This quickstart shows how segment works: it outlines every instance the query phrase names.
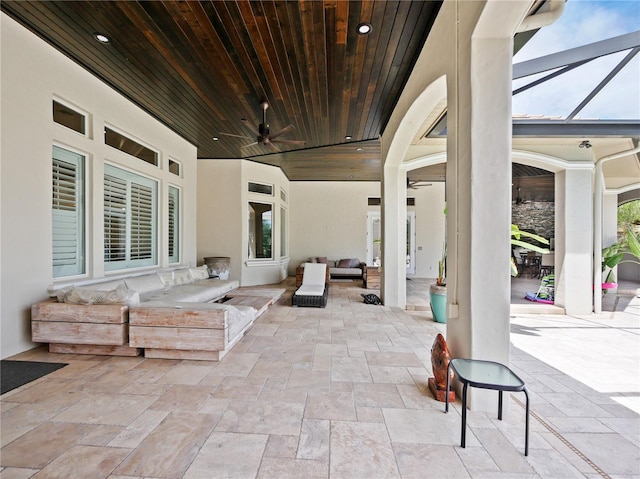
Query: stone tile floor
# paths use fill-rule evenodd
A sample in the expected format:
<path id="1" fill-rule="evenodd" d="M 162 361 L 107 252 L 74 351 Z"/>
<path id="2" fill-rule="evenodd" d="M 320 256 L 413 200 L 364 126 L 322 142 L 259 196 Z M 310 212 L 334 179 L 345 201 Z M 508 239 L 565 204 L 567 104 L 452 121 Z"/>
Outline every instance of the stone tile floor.
<path id="1" fill-rule="evenodd" d="M 285 282 L 289 292 L 260 319 L 221 363 L 52 354 L 41 348 L 18 355 L 14 359 L 69 362 L 68 366 L 0 397 L 0 478 L 130 479 L 135 478 L 400 478 L 640 478 L 640 298 L 630 297 L 618 311 L 583 317 L 522 313 L 512 317 L 512 368 L 527 382 L 532 404 L 530 454 L 525 458 L 523 394 L 512 395 L 503 422 L 491 414 L 469 411 L 466 449 L 460 448 L 460 401 L 445 415 L 443 404 L 433 399 L 426 385 L 431 372 L 430 349 L 436 334 L 447 327 L 432 321 L 429 311 L 406 311 L 362 304 L 360 283 L 332 283 L 327 309 L 291 308 L 292 277 Z"/>

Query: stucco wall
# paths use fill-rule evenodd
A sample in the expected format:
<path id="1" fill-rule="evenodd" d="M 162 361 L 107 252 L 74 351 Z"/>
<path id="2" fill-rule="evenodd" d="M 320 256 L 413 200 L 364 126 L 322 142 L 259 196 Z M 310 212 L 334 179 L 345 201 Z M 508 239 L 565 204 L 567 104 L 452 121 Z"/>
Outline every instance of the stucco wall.
<path id="1" fill-rule="evenodd" d="M 30 338 L 30 305 L 47 297 L 47 287 L 52 284 L 51 156 L 53 144 L 73 149 L 87 156 L 87 213 L 86 218 L 87 274 L 72 281 L 81 282 L 104 277 L 103 256 L 102 190 L 104 165 L 106 161 L 157 180 L 159 185 L 159 231 L 164 231 L 159 243 L 161 267 L 166 265 L 168 213 L 166 207 L 169 183 L 181 189 L 181 222 L 183 230 L 181 241 L 182 263 L 194 264 L 196 257 L 195 241 L 196 195 L 196 148 L 168 129 L 67 58 L 5 15 L 1 13 L 1 63 L 2 73 L 1 96 L 2 109 L 1 180 L 0 194 L 1 216 L 0 255 L 1 357 L 7 357 L 33 347 Z M 114 126 L 133 137 L 142 140 L 160 153 L 160 167 L 153 166 L 105 145 L 103 133 L 105 124 Z M 58 98 L 87 112 L 89 134 L 84 136 L 54 123 L 52 119 L 52 98 Z M 182 163 L 183 177 L 170 174 L 167 167 L 169 157 Z"/>
<path id="2" fill-rule="evenodd" d="M 295 203 L 289 191 L 289 181 L 279 168 L 250 161 L 228 160 L 198 160 L 198 228 L 197 237 L 198 263 L 203 264 L 205 256 L 229 256 L 231 260 L 230 278 L 239 280 L 242 286 L 277 283 L 286 277 L 289 260 L 287 255 L 281 257 L 281 231 L 282 227 L 281 208 L 291 212 Z M 253 201 L 272 204 L 273 210 L 272 248 L 273 260 L 248 258 L 248 201 Z M 273 186 L 273 196 L 251 193 L 248 190 L 248 182 L 256 182 Z M 290 229 L 291 218 L 285 221 Z"/>
<path id="3" fill-rule="evenodd" d="M 291 182 L 292 207 L 291 212 L 291 241 L 289 275 L 295 274 L 295 267 L 312 256 L 326 256 L 330 259 L 358 258 L 362 261 L 366 261 L 367 211 L 379 211 L 379 207 L 367 206 L 367 197 L 380 197 L 380 187 L 378 182 Z"/>
<path id="4" fill-rule="evenodd" d="M 375 182 L 291 182 L 292 207 L 291 220 L 291 261 L 289 267 L 289 274 L 294 275 L 296 266 L 305 261 L 311 256 L 326 256 L 330 259 L 337 259 L 357 257 L 363 261 L 367 259 L 367 212 L 380 212 L 379 206 L 368 206 L 368 197 L 380 197 L 380 184 Z M 407 207 L 407 211 L 414 211 L 416 215 L 416 272 L 413 277 L 434 278 L 437 274 L 437 264 L 441 255 L 444 236 L 444 183 L 434 183 L 430 186 L 409 191 L 408 196 L 415 198 L 415 206 Z"/>

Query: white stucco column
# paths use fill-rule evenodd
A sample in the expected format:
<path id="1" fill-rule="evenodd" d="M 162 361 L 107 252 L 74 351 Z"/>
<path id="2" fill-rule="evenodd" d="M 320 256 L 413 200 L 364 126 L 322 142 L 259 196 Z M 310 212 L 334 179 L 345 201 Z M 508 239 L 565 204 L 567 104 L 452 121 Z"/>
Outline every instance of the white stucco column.
<path id="1" fill-rule="evenodd" d="M 406 308 L 406 246 L 404 242 L 406 238 L 406 172 L 395 165 L 385 165 L 382 186 L 384 201 L 381 210 L 382 221 L 385 226 L 382 231 L 382 259 L 381 292 L 383 303 L 387 306 Z"/>
<path id="2" fill-rule="evenodd" d="M 447 181 L 447 232 L 450 258 L 458 258 L 448 263 L 448 312 L 447 335 L 453 356 L 496 361 L 509 365 L 510 289 L 509 265 L 510 245 L 511 159 L 511 92 L 512 38 L 479 38 L 472 39 L 470 65 L 459 65 L 457 84 L 458 91 L 449 110 Z M 491 411 L 496 409 L 496 394 L 483 390 L 472 390 L 471 405 L 473 409 Z"/>
<path id="3" fill-rule="evenodd" d="M 602 213 L 603 238 L 602 245 L 603 247 L 607 247 L 617 242 L 617 231 L 618 223 L 617 219 L 618 197 L 617 192 L 609 192 L 605 191 L 603 196 Z"/>
<path id="4" fill-rule="evenodd" d="M 555 212 L 556 235 L 555 240 L 556 259 L 555 280 L 555 303 L 565 308 L 567 314 L 572 315 L 591 314 L 593 305 L 592 283 L 593 279 L 593 234 L 593 168 L 582 168 L 578 169 L 569 169 L 556 173 Z"/>

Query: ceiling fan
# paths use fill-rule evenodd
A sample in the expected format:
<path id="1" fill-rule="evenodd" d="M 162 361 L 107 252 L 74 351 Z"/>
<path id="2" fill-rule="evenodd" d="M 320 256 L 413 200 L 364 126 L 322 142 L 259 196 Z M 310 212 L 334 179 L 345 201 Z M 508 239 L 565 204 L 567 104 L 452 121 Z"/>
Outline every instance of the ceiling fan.
<path id="1" fill-rule="evenodd" d="M 424 181 L 425 180 L 411 180 L 411 179 L 407 177 L 407 188 L 410 189 L 417 189 L 422 187 L 431 186 L 432 186 L 432 183 Z"/>
<path id="2" fill-rule="evenodd" d="M 306 141 L 298 140 L 292 140 L 280 139 L 279 137 L 288 133 L 294 129 L 293 125 L 289 125 L 274 134 L 270 134 L 269 124 L 267 123 L 266 112 L 269 107 L 268 101 L 263 101 L 259 104 L 263 111 L 263 118 L 258 127 L 258 137 L 250 137 L 226 133 L 220 133 L 220 135 L 243 138 L 252 139 L 257 140 L 252 143 L 242 146 L 241 149 L 242 149 L 257 145 L 273 146 L 278 143 L 281 144 L 304 145 Z"/>

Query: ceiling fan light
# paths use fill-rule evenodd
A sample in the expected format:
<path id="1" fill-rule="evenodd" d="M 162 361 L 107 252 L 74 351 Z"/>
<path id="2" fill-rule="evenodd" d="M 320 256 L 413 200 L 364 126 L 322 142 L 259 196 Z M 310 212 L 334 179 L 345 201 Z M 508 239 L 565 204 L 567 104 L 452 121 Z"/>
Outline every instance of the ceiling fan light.
<path id="1" fill-rule="evenodd" d="M 372 27 L 371 24 L 367 23 L 362 23 L 358 24 L 357 29 L 358 34 L 362 35 L 366 35 L 370 33 L 372 31 Z"/>

